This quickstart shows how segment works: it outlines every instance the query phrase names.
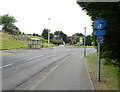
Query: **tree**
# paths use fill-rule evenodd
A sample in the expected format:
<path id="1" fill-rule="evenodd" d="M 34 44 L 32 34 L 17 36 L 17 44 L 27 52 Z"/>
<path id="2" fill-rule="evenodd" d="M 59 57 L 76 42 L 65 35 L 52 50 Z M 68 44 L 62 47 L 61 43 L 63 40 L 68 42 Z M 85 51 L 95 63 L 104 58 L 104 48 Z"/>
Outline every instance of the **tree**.
<path id="1" fill-rule="evenodd" d="M 55 31 L 54 34 L 54 36 L 59 37 L 63 39 L 63 41 L 67 42 L 68 40 L 67 39 L 67 35 L 63 33 L 64 32 L 57 30 L 59 31 Z"/>
<path id="2" fill-rule="evenodd" d="M 91 46 L 92 46 L 92 42 L 91 37 L 92 36 L 88 35 L 86 37 L 86 45 Z"/>
<path id="3" fill-rule="evenodd" d="M 50 39 L 53 39 L 54 38 L 54 34 L 52 33 L 50 33 Z"/>
<path id="4" fill-rule="evenodd" d="M 120 3 L 118 2 L 108 2 L 110 3 L 106 2 L 102 3 L 94 2 L 83 2 L 78 4 L 80 4 L 80 5 L 83 9 L 83 10 L 87 11 L 87 13 L 91 18 L 94 22 L 95 19 L 100 17 L 105 19 L 107 22 L 107 24 L 105 28 L 106 35 L 104 37 L 104 42 L 105 43 L 101 44 L 101 53 L 104 58 L 109 59 L 116 60 L 116 62 L 113 62 L 117 64 L 120 60 L 120 56 L 118 55 L 120 55 L 119 44 L 120 42 L 117 40 L 120 39 L 120 29 L 119 25 L 120 17 L 119 11 L 120 13 Z M 93 35 L 93 39 L 96 39 L 95 35 L 94 37 Z M 111 63 L 113 63 L 112 61 Z M 93 28 L 94 30 L 94 27 Z"/>
<path id="5" fill-rule="evenodd" d="M 33 37 L 34 36 L 37 34 L 33 33 Z"/>
<path id="6" fill-rule="evenodd" d="M 14 23 L 17 22 L 15 18 L 14 17 L 9 15 L 10 14 L 6 14 L 2 16 L 0 16 L 1 23 L 0 24 L 1 25 L 3 26 L 2 30 L 4 30 L 6 32 L 12 33 L 13 32 L 15 27 Z"/>
<path id="7" fill-rule="evenodd" d="M 20 34 L 25 35 L 24 31 L 23 33 Z"/>
<path id="8" fill-rule="evenodd" d="M 76 33 L 71 36 L 85 36 L 81 33 Z"/>
<path id="9" fill-rule="evenodd" d="M 34 33 L 33 32 L 33 36 L 40 36 L 38 34 Z"/>
<path id="10" fill-rule="evenodd" d="M 48 29 L 45 28 L 42 33 L 42 36 L 44 39 L 48 39 Z"/>
<path id="11" fill-rule="evenodd" d="M 54 34 L 54 36 L 59 37 L 63 37 L 63 34 L 65 34 L 61 31 L 55 31 Z"/>

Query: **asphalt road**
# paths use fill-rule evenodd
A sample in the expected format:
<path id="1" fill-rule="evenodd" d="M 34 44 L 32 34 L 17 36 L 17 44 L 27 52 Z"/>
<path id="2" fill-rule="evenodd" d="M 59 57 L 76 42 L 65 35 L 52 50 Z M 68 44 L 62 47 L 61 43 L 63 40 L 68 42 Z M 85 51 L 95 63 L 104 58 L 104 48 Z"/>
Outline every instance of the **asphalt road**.
<path id="1" fill-rule="evenodd" d="M 2 68 L 2 89 L 5 90 L 17 89 L 18 90 L 64 90 L 62 89 L 71 90 L 90 90 L 91 88 L 91 84 L 86 71 L 85 68 L 83 56 L 83 48 L 72 48 L 58 47 L 54 47 L 56 48 L 52 48 L 41 50 L 12 50 L 13 54 L 8 55 L 4 55 L 2 58 L 2 65 L 0 68 L 1 70 Z M 89 53 L 95 51 L 95 49 L 93 48 L 87 48 L 87 53 Z"/>

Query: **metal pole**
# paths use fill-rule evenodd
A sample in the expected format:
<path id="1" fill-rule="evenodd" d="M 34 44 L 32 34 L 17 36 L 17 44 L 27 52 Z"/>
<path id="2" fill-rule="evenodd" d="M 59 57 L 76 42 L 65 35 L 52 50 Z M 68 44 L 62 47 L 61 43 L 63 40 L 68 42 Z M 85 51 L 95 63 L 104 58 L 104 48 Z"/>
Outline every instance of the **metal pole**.
<path id="1" fill-rule="evenodd" d="M 86 32 L 86 26 L 84 29 L 84 57 L 86 57 L 86 44 L 85 46 L 86 42 L 86 38 L 85 40 Z"/>
<path id="2" fill-rule="evenodd" d="M 100 69 L 101 65 L 100 60 L 100 43 L 98 41 L 98 80 L 100 83 Z M 99 25 L 99 30 L 100 32 L 101 25 Z"/>
<path id="3" fill-rule="evenodd" d="M 49 48 L 50 39 L 49 32 L 49 28 L 48 30 L 48 46 Z"/>
<path id="4" fill-rule="evenodd" d="M 98 80 L 100 83 L 100 64 L 101 66 L 100 59 L 100 43 L 98 43 Z"/>
<path id="5" fill-rule="evenodd" d="M 48 18 L 48 46 L 49 48 L 50 39 L 49 28 L 49 24 L 50 18 Z"/>

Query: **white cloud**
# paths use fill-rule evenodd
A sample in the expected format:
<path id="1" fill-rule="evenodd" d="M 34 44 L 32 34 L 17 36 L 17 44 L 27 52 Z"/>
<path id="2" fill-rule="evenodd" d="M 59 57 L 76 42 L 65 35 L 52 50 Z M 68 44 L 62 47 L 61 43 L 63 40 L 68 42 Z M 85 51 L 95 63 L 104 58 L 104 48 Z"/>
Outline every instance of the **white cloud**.
<path id="1" fill-rule="evenodd" d="M 48 20 L 49 16 L 51 18 L 50 23 L 49 25 L 52 33 L 55 31 L 60 30 L 67 34 L 67 35 L 71 35 L 75 33 L 84 33 L 84 27 L 87 27 L 87 34 L 91 34 L 92 30 L 90 17 L 85 14 L 85 13 L 79 6 L 76 2 L 76 0 L 1 0 L 0 3 L 2 3 L 0 7 L 0 14 L 2 15 L 7 13 L 15 17 L 18 21 L 16 24 L 20 29 L 22 32 L 29 33 L 36 33 L 41 34 L 44 28 L 48 28 Z"/>

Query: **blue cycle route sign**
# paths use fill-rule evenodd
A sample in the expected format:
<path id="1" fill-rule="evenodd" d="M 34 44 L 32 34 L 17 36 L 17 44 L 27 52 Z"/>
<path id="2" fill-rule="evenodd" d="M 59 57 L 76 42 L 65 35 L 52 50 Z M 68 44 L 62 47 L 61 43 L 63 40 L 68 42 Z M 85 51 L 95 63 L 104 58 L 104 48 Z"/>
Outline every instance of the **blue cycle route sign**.
<path id="1" fill-rule="evenodd" d="M 103 36 L 97 36 L 97 40 L 103 40 Z"/>
<path id="2" fill-rule="evenodd" d="M 94 35 L 105 35 L 105 30 L 94 30 Z"/>
<path id="3" fill-rule="evenodd" d="M 97 36 L 97 39 L 98 43 L 103 43 L 103 36 Z"/>
<path id="4" fill-rule="evenodd" d="M 103 29 L 106 25 L 106 20 L 102 18 L 97 18 L 94 22 L 94 27 L 97 29 Z"/>

